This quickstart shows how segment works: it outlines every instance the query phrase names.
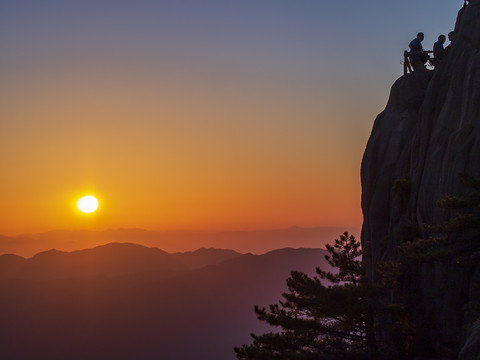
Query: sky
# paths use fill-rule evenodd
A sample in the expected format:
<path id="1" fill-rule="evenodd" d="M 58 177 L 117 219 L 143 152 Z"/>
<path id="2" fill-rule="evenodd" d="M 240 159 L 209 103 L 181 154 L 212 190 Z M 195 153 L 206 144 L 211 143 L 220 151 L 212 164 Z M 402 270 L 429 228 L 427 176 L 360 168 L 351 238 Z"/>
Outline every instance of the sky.
<path id="1" fill-rule="evenodd" d="M 453 30 L 457 12 L 464 2 L 448 0 L 359 1 L 287 0 L 80 0 L 0 0 L 0 234 L 7 235 L 62 229 L 144 228 L 154 230 L 194 229 L 199 230 L 245 230 L 283 228 L 293 226 L 362 226 L 360 171 L 361 158 L 376 115 L 384 109 L 392 83 L 402 74 L 402 53 L 419 30 L 425 32 L 424 48 L 431 49 L 438 36 Z M 90 215 L 82 214 L 74 207 L 78 198 L 89 193 L 99 198 L 99 210 Z"/>

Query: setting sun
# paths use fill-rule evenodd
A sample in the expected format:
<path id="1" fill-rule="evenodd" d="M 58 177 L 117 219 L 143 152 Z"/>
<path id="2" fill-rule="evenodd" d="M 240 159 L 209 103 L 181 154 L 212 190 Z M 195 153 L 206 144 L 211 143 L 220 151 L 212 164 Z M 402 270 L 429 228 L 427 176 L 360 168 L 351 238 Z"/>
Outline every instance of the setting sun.
<path id="1" fill-rule="evenodd" d="M 87 195 L 79 199 L 77 203 L 77 207 L 81 212 L 86 213 L 92 213 L 96 211 L 99 205 L 98 201 L 95 197 L 91 195 Z"/>

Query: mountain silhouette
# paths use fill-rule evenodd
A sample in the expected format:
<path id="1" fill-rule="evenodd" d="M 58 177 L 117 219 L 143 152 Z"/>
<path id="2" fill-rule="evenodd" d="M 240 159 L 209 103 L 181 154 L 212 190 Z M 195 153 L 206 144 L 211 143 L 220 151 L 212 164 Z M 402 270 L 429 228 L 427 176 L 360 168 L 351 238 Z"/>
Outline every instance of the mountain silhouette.
<path id="1" fill-rule="evenodd" d="M 244 255 L 232 250 L 209 248 L 201 248 L 197 250 L 192 252 L 176 253 L 170 255 L 176 259 L 187 269 L 194 269 L 203 267 L 208 265 L 217 264 L 221 262 L 235 258 Z"/>
<path id="2" fill-rule="evenodd" d="M 151 231 L 140 229 L 113 229 L 101 231 L 77 230 L 58 230 L 35 234 L 23 235 L 12 237 L 0 236 L 0 254 L 6 254 L 11 253 L 26 257 L 30 257 L 40 252 L 54 248 L 63 251 L 71 251 L 84 249 L 115 242 L 123 243 L 128 242 L 162 249 L 170 253 L 192 251 L 201 248 L 212 248 L 231 249 L 241 253 L 251 252 L 259 254 L 280 248 L 292 247 L 299 248 L 322 248 L 339 234 L 346 230 L 354 234 L 359 234 L 361 229 L 355 228 L 321 227 L 303 228 L 297 226 L 284 229 L 245 231 L 205 232 L 193 231 Z"/>
<path id="3" fill-rule="evenodd" d="M 28 259 L 15 255 L 8 254 L 0 256 L 0 280 L 9 278 L 42 280 L 92 276 L 114 276 L 146 272 L 167 273 L 182 270 L 191 270 L 237 257 L 243 255 L 232 250 L 212 249 L 202 249 L 192 252 L 169 254 L 157 248 L 148 248 L 137 244 L 127 243 L 112 243 L 89 249 L 67 252 L 52 250 L 41 252 Z"/>
<path id="4" fill-rule="evenodd" d="M 0 256 L 1 277 L 5 278 L 0 283 L 0 346 L 3 359 L 203 359 L 234 359 L 233 346 L 250 341 L 248 333 L 268 330 L 256 319 L 253 309 L 254 305 L 266 305 L 279 300 L 280 294 L 286 290 L 285 280 L 293 269 L 313 274 L 316 266 L 327 267 L 324 257 L 327 251 L 320 249 L 281 249 L 261 255 L 241 254 L 210 249 L 203 249 L 195 253 L 173 254 L 132 244 L 111 244 L 87 250 L 71 252 L 47 251 L 27 259 L 12 255 Z M 218 262 L 220 257 L 231 257 L 227 260 L 190 270 L 185 269 L 206 264 L 207 257 L 213 262 Z M 53 276 L 54 271 L 62 272 L 62 276 Z M 81 264 L 91 264 L 82 270 Z M 154 267 L 155 261 L 163 263 Z"/>
<path id="5" fill-rule="evenodd" d="M 421 70 L 402 76 L 393 84 L 386 107 L 377 117 L 365 150 L 361 166 L 363 226 L 362 231 L 362 243 L 370 247 L 369 253 L 364 258 L 368 277 L 375 282 L 381 282 L 381 275 L 377 270 L 379 264 L 391 261 L 397 262 L 414 255 L 413 249 L 402 254 L 402 246 L 434 242 L 418 251 L 422 258 L 403 268 L 401 294 L 390 301 L 407 303 L 412 321 L 411 327 L 416 334 L 413 347 L 418 358 L 456 359 L 463 344 L 480 344 L 479 324 L 472 326 L 479 318 L 480 290 L 480 263 L 478 215 L 478 185 L 471 185 L 480 179 L 480 133 L 479 110 L 480 58 L 477 53 L 480 48 L 480 0 L 472 0 L 458 12 L 453 39 L 441 63 L 433 71 Z M 399 332 L 395 324 L 386 319 L 378 323 L 377 336 L 380 344 L 391 340 Z M 471 214 L 473 221 L 457 221 L 457 227 L 449 233 L 435 230 L 436 225 L 455 220 L 458 214 Z M 480 359 L 480 347 L 463 351 L 460 360 Z M 465 202 L 462 206 L 441 206 L 442 199 L 456 199 Z M 472 192 L 476 197 L 474 201 L 467 201 Z"/>

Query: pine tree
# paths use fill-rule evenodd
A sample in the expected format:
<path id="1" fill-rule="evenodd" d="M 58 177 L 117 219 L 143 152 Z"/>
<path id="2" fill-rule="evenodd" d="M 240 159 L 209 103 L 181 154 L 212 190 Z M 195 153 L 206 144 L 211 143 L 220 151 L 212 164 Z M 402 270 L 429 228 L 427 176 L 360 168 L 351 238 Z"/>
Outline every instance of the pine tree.
<path id="1" fill-rule="evenodd" d="M 317 276 L 312 278 L 302 272 L 292 271 L 287 283 L 288 292 L 282 294 L 283 300 L 266 308 L 254 307 L 258 319 L 280 329 L 280 331 L 257 335 L 252 334 L 253 343 L 234 348 L 238 359 L 283 359 L 287 360 L 302 359 L 374 359 L 377 352 L 374 333 L 374 314 L 377 308 L 375 287 L 366 280 L 361 259 L 362 252 L 359 241 L 346 232 L 332 245 L 327 245 L 328 254 L 325 258 L 335 270 L 331 272 L 316 268 Z M 325 287 L 322 282 L 328 281 L 330 285 Z"/>

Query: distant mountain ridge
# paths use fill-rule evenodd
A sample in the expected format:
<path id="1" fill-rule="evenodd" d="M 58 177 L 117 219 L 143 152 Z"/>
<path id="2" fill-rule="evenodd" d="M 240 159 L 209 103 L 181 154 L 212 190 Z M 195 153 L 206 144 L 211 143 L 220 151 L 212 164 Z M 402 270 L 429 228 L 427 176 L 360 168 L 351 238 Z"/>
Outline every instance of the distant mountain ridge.
<path id="1" fill-rule="evenodd" d="M 67 253 L 56 250 L 45 251 L 27 259 L 14 255 L 0 255 L 0 346 L 3 359 L 139 359 L 168 359 L 183 360 L 200 359 L 219 360 L 234 359 L 233 346 L 251 341 L 248 334 L 253 331 L 259 333 L 269 330 L 256 317 L 253 311 L 254 305 L 264 306 L 279 300 L 281 293 L 286 291 L 285 280 L 293 269 L 314 275 L 315 267 L 329 268 L 324 257 L 326 249 L 278 249 L 262 255 L 242 254 L 229 250 L 201 249 L 195 252 L 169 254 L 159 249 L 124 243 L 114 243 L 94 248 Z"/>
<path id="2" fill-rule="evenodd" d="M 0 256 L 0 281 L 10 279 L 24 279 L 47 280 L 91 276 L 115 276 L 145 272 L 154 272 L 165 275 L 177 271 L 196 269 L 238 257 L 244 255 L 231 250 L 213 249 L 202 248 L 192 252 L 170 254 L 157 248 L 148 248 L 141 245 L 129 243 L 111 243 L 92 248 L 70 252 L 51 250 L 41 252 L 28 259 L 15 255 L 8 254 Z"/>
<path id="3" fill-rule="evenodd" d="M 204 247 L 224 249 L 230 249 L 242 253 L 250 252 L 260 254 L 276 249 L 285 247 L 324 248 L 326 243 L 330 243 L 340 234 L 347 230 L 357 236 L 361 229 L 352 227 L 315 227 L 311 228 L 291 227 L 284 229 L 247 231 L 213 232 L 178 231 L 153 231 L 138 229 L 123 229 L 98 231 L 80 230 L 57 230 L 44 233 L 24 235 L 12 237 L 0 236 L 0 254 L 12 253 L 26 257 L 30 257 L 39 252 L 48 250 L 53 248 L 64 251 L 80 250 L 114 242 L 125 242 L 134 243 L 150 247 L 157 247 L 170 253 L 191 251 Z"/>

